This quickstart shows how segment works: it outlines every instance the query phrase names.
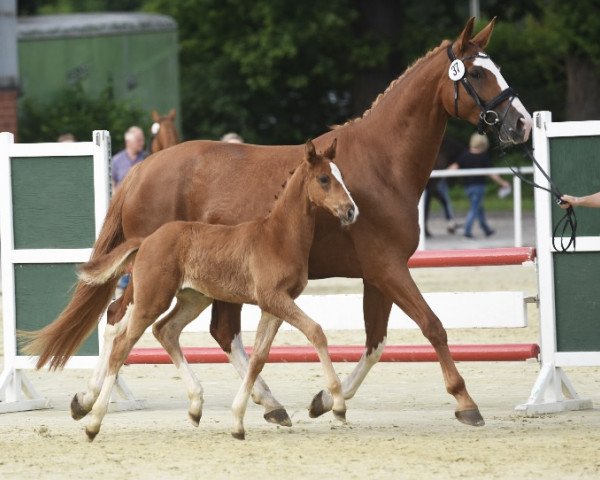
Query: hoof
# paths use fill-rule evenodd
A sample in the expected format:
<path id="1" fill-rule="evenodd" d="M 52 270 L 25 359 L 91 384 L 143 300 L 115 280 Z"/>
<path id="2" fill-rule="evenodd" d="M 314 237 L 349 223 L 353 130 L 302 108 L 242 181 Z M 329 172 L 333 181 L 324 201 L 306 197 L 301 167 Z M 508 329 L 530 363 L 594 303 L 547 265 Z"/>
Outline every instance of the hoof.
<path id="1" fill-rule="evenodd" d="M 456 418 L 461 422 L 468 425 L 475 426 L 482 426 L 486 424 L 478 409 L 476 408 L 472 409 L 460 411 L 456 411 L 455 414 Z"/>
<path id="2" fill-rule="evenodd" d="M 85 417 L 89 412 L 89 410 L 85 410 L 78 400 L 78 394 L 75 394 L 71 402 L 70 409 L 71 415 L 74 420 L 79 420 Z"/>
<path id="3" fill-rule="evenodd" d="M 277 424 L 281 426 L 289 427 L 293 426 L 291 420 L 287 413 L 287 411 L 283 408 L 278 408 L 264 414 L 264 417 L 267 422 Z"/>
<path id="4" fill-rule="evenodd" d="M 202 414 L 201 412 L 198 414 L 193 414 L 189 412 L 188 411 L 188 415 L 190 420 L 195 427 L 198 427 L 201 419 Z"/>
<path id="5" fill-rule="evenodd" d="M 235 439 L 240 440 L 245 440 L 245 432 L 241 431 L 243 432 L 231 432 L 231 434 Z"/>
<path id="6" fill-rule="evenodd" d="M 86 427 L 85 431 L 87 438 L 89 442 L 93 442 L 93 441 L 96 437 L 98 433 L 99 432 L 93 432 L 89 430 Z"/>
<path id="7" fill-rule="evenodd" d="M 323 399 L 325 392 L 322 390 L 314 397 L 309 408 L 309 416 L 312 418 L 317 418 L 325 413 L 330 410 L 325 405 Z"/>
<path id="8" fill-rule="evenodd" d="M 346 423 L 346 410 L 341 411 L 339 410 L 332 410 L 333 413 L 335 418 L 338 420 L 343 421 L 341 422 Z"/>

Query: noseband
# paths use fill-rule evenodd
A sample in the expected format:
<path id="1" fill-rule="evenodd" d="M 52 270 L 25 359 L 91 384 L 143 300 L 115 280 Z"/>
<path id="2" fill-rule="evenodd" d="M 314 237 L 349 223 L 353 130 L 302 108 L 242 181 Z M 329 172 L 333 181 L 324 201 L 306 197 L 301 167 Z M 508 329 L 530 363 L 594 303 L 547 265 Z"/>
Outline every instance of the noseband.
<path id="1" fill-rule="evenodd" d="M 458 59 L 453 52 L 451 43 L 446 50 L 451 63 L 449 71 L 449 76 L 454 82 L 454 94 L 455 116 L 459 117 L 458 107 L 459 87 L 459 82 L 462 84 L 466 91 L 472 98 L 481 111 L 480 115 L 480 119 L 477 126 L 478 131 L 481 135 L 487 127 L 493 127 L 500 129 L 508 111 L 509 106 L 518 95 L 516 91 L 510 87 L 504 90 L 488 102 L 483 101 L 467 78 L 464 62 L 476 58 L 489 58 L 486 54 L 478 53 L 471 56 Z M 507 99 L 509 99 L 509 104 L 500 119 L 500 115 L 493 109 Z"/>

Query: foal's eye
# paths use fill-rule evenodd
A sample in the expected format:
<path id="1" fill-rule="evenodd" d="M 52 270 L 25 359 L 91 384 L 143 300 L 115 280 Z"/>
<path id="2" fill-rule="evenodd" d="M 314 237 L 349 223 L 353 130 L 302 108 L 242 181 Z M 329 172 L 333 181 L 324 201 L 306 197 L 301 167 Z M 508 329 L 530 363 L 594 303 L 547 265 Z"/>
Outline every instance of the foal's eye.
<path id="1" fill-rule="evenodd" d="M 329 183 L 330 182 L 330 178 L 326 175 L 320 175 L 318 178 L 319 183 L 323 186 L 327 186 Z"/>

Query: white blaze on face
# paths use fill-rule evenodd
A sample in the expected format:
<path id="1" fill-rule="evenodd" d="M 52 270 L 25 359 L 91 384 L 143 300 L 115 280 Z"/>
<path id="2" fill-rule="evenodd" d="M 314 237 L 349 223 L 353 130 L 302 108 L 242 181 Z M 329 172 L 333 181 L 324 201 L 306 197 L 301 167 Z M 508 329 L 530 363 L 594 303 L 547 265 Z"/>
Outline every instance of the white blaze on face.
<path id="1" fill-rule="evenodd" d="M 334 162 L 330 162 L 330 166 L 332 174 L 341 185 L 352 203 L 355 209 L 355 213 L 354 218 L 358 217 L 359 211 L 358 207 L 354 201 L 343 180 L 341 172 L 337 166 Z"/>
<path id="2" fill-rule="evenodd" d="M 491 59 L 486 57 L 476 57 L 473 62 L 473 64 L 481 67 L 489 71 L 494 75 L 501 90 L 509 89 L 509 86 L 501 74 L 499 69 Z M 532 126 L 532 120 L 531 116 L 517 96 L 512 102 L 513 107 L 522 115 L 527 130 L 530 131 Z"/>

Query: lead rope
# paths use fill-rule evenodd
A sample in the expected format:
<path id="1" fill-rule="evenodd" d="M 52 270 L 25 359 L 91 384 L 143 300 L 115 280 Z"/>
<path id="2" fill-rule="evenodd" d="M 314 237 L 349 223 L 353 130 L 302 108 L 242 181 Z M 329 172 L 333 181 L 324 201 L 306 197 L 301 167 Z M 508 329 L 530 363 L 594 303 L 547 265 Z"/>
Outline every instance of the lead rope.
<path id="1" fill-rule="evenodd" d="M 576 241 L 577 219 L 573 207 L 569 206 L 566 210 L 564 215 L 558 221 L 554 227 L 552 237 L 552 245 L 555 251 L 560 251 L 566 253 L 572 245 L 574 251 L 576 247 Z M 548 182 L 550 188 L 545 187 L 534 182 L 526 178 L 518 171 L 509 165 L 505 155 L 502 155 L 509 169 L 522 181 L 536 188 L 544 190 L 553 195 L 557 206 L 565 203 L 561 198 L 563 195 L 560 190 L 539 164 L 528 147 L 523 146 L 524 155 L 530 159 L 534 165 L 542 174 Z M 561 229 L 560 242 L 560 249 L 557 247 L 556 242 L 557 232 Z M 570 230 L 568 243 L 565 244 L 565 234 Z"/>

